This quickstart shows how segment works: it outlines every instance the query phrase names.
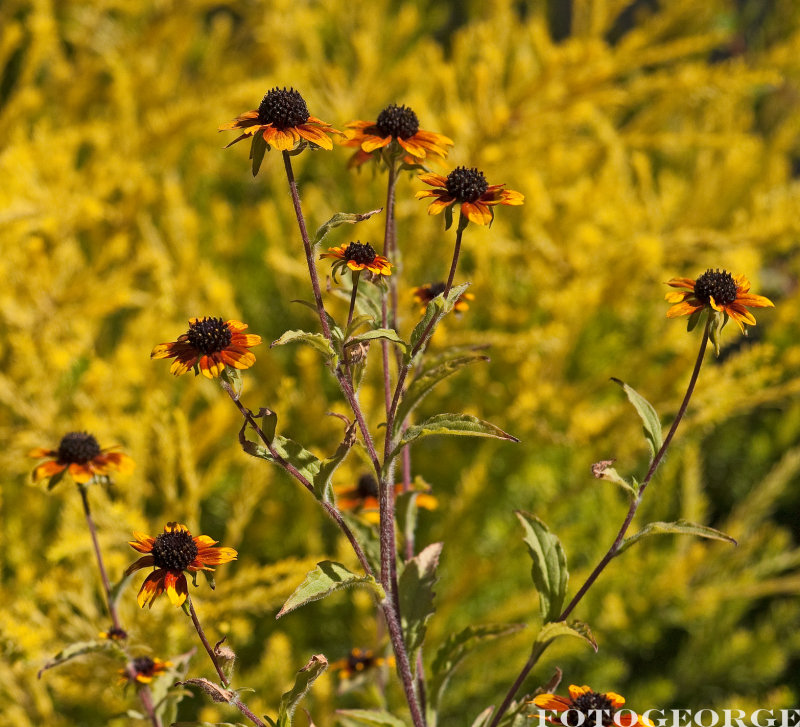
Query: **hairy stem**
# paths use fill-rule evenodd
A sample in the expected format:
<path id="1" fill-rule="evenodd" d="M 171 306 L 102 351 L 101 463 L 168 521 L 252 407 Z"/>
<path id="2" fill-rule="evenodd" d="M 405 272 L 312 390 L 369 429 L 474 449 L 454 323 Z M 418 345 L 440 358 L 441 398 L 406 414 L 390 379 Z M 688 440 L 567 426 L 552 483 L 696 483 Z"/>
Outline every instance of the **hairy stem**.
<path id="1" fill-rule="evenodd" d="M 140 701 L 151 722 L 154 727 L 162 727 L 162 723 L 155 711 L 151 692 L 149 688 L 146 684 L 141 684 L 137 690 Z"/>
<path id="2" fill-rule="evenodd" d="M 352 290 L 347 322 L 347 329 L 350 326 L 354 313 L 357 296 L 358 287 L 360 275 L 360 271 L 354 271 L 352 274 Z"/>
<path id="3" fill-rule="evenodd" d="M 677 429 L 686 412 L 698 378 L 708 343 L 711 318 L 708 318 L 699 351 L 686 393 L 677 414 L 663 443 L 653 459 L 645 477 L 639 487 L 637 495 L 631 502 L 628 512 L 612 545 L 560 615 L 557 621 L 565 621 L 612 559 L 616 556 L 641 502 L 645 490 L 663 459 Z M 496 727 L 513 700 L 518 690 L 538 659 L 541 653 L 533 652 L 509 690 L 488 727 Z"/>
<path id="4" fill-rule="evenodd" d="M 225 687 L 229 686 L 229 682 L 223 673 L 212 648 L 206 637 L 198 618 L 192 602 L 191 596 L 187 595 L 186 603 L 187 601 L 190 616 L 200 639 L 209 656 L 222 683 Z"/>

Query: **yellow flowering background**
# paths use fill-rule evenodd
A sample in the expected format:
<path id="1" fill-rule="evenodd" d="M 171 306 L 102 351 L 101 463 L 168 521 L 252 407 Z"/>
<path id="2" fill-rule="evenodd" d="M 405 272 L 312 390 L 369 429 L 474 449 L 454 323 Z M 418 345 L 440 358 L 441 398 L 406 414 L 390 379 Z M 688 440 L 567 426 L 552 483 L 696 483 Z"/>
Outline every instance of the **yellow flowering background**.
<path id="1" fill-rule="evenodd" d="M 136 699 L 116 685 L 116 663 L 104 655 L 81 658 L 35 679 L 44 661 L 70 642 L 91 639 L 108 626 L 79 498 L 67 479 L 50 495 L 30 482 L 29 448 L 55 445 L 67 430 L 89 430 L 105 445 L 120 443 L 137 462 L 135 474 L 91 491 L 102 546 L 114 581 L 136 555 L 126 544 L 133 529 L 154 533 L 174 519 L 241 551 L 239 561 L 219 568 L 215 593 L 204 587 L 193 596 L 212 639 L 226 633 L 239 656 L 237 684 L 256 688 L 247 701 L 256 713 L 274 714 L 280 695 L 313 652 L 341 659 L 351 647 L 382 648 L 369 598 L 347 590 L 275 622 L 279 606 L 319 558 L 354 562 L 343 540 L 307 494 L 266 463 L 246 457 L 235 440 L 241 417 L 216 385 L 190 376 L 173 379 L 164 363 L 147 360 L 152 346 L 185 332 L 189 316 L 239 318 L 270 342 L 288 328 L 314 329 L 313 313 L 288 301 L 309 296 L 307 276 L 279 155 L 269 154 L 254 181 L 243 145 L 226 151 L 216 126 L 257 105 L 264 92 L 275 85 L 300 88 L 312 114 L 334 125 L 373 117 L 392 101 L 414 107 L 424 128 L 445 133 L 457 142 L 445 168 L 464 163 L 526 195 L 525 207 L 499 208 L 492 230 L 469 226 L 457 279 L 473 281 L 471 308 L 438 332 L 438 343 L 491 343 L 491 362 L 462 372 L 425 401 L 422 412 L 467 411 L 521 437 L 521 445 L 428 439 L 413 451 L 414 470 L 432 485 L 441 507 L 422 514 L 420 542 L 445 541 L 436 615 L 428 634 L 429 655 L 451 633 L 471 623 L 526 622 L 530 628 L 476 650 L 453 680 L 444 724 L 468 724 L 489 702 L 497 703 L 526 658 L 539 613 L 514 508 L 535 512 L 560 536 L 570 558 L 573 592 L 612 540 L 626 509 L 622 494 L 590 476 L 591 462 L 616 456 L 617 470 L 641 474 L 647 453 L 638 420 L 609 376 L 620 377 L 650 399 L 668 423 L 683 395 L 700 336 L 665 318 L 664 281 L 719 266 L 750 276 L 754 291 L 774 299 L 746 340 L 729 324 L 720 360 L 709 359 L 676 444 L 645 498 L 640 521 L 686 518 L 721 528 L 741 541 L 738 547 L 671 536 L 647 540 L 611 565 L 575 614 L 592 626 L 601 648 L 596 656 L 575 639 L 556 644 L 532 674 L 531 688 L 562 667 L 568 682 L 624 693 L 633 707 L 791 708 L 800 700 L 800 529 L 800 344 L 797 333 L 800 211 L 800 6 L 792 0 L 667 0 L 661 3 L 602 0 L 491 2 L 128 0 L 5 0 L 0 7 L 0 464 L 0 716 L 15 726 L 124 725 Z M 264 347 L 245 377 L 245 402 L 277 410 L 280 430 L 322 455 L 333 452 L 342 424 L 324 413 L 346 411 L 313 349 Z M 423 186 L 406 174 L 398 184 L 399 235 L 404 265 L 401 332 L 407 335 L 418 313 L 410 289 L 445 277 L 454 240 L 412 195 Z M 346 170 L 347 149 L 298 156 L 294 165 L 312 230 L 338 211 L 363 211 L 383 205 L 385 177 Z M 135 582 L 122 599 L 121 618 L 141 650 L 166 659 L 195 646 L 189 621 L 165 601 L 144 613 L 135 606 Z M 333 675 L 320 679 L 307 703 L 318 726 L 333 725 L 335 708 L 377 705 L 373 690 L 339 695 Z M 180 719 L 235 721 L 235 715 L 198 695 L 181 703 Z M 383 218 L 332 233 L 327 242 L 381 241 Z M 354 455 L 337 474 L 336 485 L 356 480 L 366 466 Z M 374 423 L 380 422 L 381 393 L 367 385 L 362 397 Z M 213 675 L 202 652 L 192 660 L 192 675 Z M 390 705 L 403 700 L 392 683 Z"/>

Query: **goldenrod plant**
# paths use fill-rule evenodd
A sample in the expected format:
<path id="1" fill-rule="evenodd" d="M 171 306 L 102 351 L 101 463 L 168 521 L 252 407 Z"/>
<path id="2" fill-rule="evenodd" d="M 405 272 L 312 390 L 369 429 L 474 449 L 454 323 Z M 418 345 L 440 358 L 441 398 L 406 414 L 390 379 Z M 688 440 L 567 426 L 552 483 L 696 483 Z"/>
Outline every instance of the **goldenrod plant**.
<path id="1" fill-rule="evenodd" d="M 384 725 L 506 727 L 601 718 L 604 724 L 646 725 L 652 708 L 787 709 L 797 706 L 800 431 L 800 352 L 796 334 L 800 83 L 800 6 L 763 0 L 402 3 L 393 0 L 247 3 L 10 0 L 0 6 L 0 194 L 3 447 L 0 714 L 14 725 Z"/>

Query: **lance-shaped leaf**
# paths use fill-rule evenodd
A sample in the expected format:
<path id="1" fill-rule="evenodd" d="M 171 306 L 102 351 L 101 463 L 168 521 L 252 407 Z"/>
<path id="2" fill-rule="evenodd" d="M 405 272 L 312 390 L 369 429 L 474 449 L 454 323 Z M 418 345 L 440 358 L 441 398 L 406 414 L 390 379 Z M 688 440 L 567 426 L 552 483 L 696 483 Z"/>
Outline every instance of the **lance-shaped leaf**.
<path id="1" fill-rule="evenodd" d="M 292 611 L 308 603 L 319 600 L 334 592 L 345 588 L 357 586 L 367 587 L 380 602 L 385 598 L 385 594 L 381 586 L 369 575 L 359 576 L 349 571 L 346 567 L 339 563 L 331 561 L 321 561 L 315 568 L 307 574 L 305 579 L 284 604 L 277 616 L 279 618 Z"/>
<path id="2" fill-rule="evenodd" d="M 413 380 L 404 394 L 397 411 L 394 423 L 394 436 L 398 433 L 406 418 L 430 391 L 441 381 L 469 364 L 481 361 L 489 361 L 489 357 L 479 351 L 474 351 L 460 354 L 445 360 L 433 367 L 424 371 Z"/>
<path id="3" fill-rule="evenodd" d="M 408 345 L 393 329 L 381 328 L 377 328 L 357 335 L 348 340 L 346 346 L 355 345 L 353 344 L 379 339 L 384 339 L 396 344 L 405 350 Z"/>
<path id="4" fill-rule="evenodd" d="M 738 545 L 736 540 L 723 532 L 713 528 L 681 519 L 674 522 L 653 522 L 646 525 L 638 532 L 624 539 L 616 554 L 618 555 L 643 538 L 656 535 L 673 534 L 691 535 L 730 543 L 734 545 Z"/>
<path id="5" fill-rule="evenodd" d="M 662 445 L 663 439 L 661 423 L 657 413 L 652 405 L 643 397 L 631 387 L 619 379 L 612 377 L 611 380 L 621 386 L 630 401 L 636 410 L 643 424 L 644 434 L 651 452 L 651 461 Z"/>
<path id="6" fill-rule="evenodd" d="M 112 640 L 108 639 L 76 642 L 66 647 L 60 651 L 53 657 L 46 662 L 37 673 L 37 677 L 41 678 L 42 674 L 47 670 L 63 664 L 70 660 L 83 655 L 96 652 L 110 650 L 116 652 L 118 656 L 124 659 L 124 654 L 117 644 Z"/>
<path id="7" fill-rule="evenodd" d="M 391 459 L 397 456 L 405 445 L 425 437 L 435 435 L 471 436 L 497 438 L 519 443 L 517 438 L 504 431 L 495 425 L 470 415 L 445 413 L 433 416 L 420 424 L 411 426 L 406 429 L 399 443 L 392 452 Z"/>
<path id="8" fill-rule="evenodd" d="M 523 511 L 517 511 L 516 514 L 522 525 L 525 532 L 524 539 L 532 559 L 532 578 L 539 594 L 540 612 L 544 623 L 555 621 L 560 614 L 566 593 L 568 574 L 566 556 L 558 538 L 550 532 L 546 525 L 536 517 Z"/>
<path id="9" fill-rule="evenodd" d="M 439 649 L 431 667 L 431 676 L 429 692 L 432 710 L 436 711 L 452 674 L 465 657 L 482 641 L 497 638 L 514 633 L 524 628 L 524 624 L 488 624 L 479 626 L 469 626 L 458 633 L 451 635 Z"/>
<path id="10" fill-rule="evenodd" d="M 425 548 L 416 556 L 408 561 L 399 579 L 398 586 L 402 629 L 410 664 L 416 665 L 418 652 L 424 641 L 427 621 L 434 612 L 434 585 L 438 579 L 436 571 L 438 566 L 443 544 L 433 543 Z"/>
<path id="11" fill-rule="evenodd" d="M 283 333 L 280 337 L 271 343 L 270 347 L 296 342 L 303 343 L 309 345 L 317 350 L 327 358 L 332 359 L 336 359 L 336 353 L 328 340 L 324 335 L 317 333 L 313 333 L 300 330 L 290 330 Z"/>
<path id="12" fill-rule="evenodd" d="M 262 133 L 258 133 L 253 136 L 249 157 L 252 162 L 252 173 L 254 177 L 257 175 L 267 149 L 267 144 Z"/>
<path id="13" fill-rule="evenodd" d="M 569 624 L 564 621 L 545 623 L 537 635 L 534 642 L 534 650 L 541 646 L 543 650 L 559 637 L 568 636 L 580 639 L 587 643 L 597 652 L 598 646 L 588 625 L 582 622 L 576 621 Z"/>
<path id="14" fill-rule="evenodd" d="M 315 246 L 323 240 L 331 230 L 343 224 L 354 224 L 366 220 L 375 215 L 383 211 L 380 208 L 363 213 L 348 213 L 340 212 L 335 214 L 316 231 L 312 246 Z"/>
<path id="15" fill-rule="evenodd" d="M 333 492 L 331 481 L 334 473 L 345 459 L 356 440 L 356 423 L 354 420 L 346 429 L 345 436 L 334 454 L 319 463 L 319 468 L 313 479 L 313 484 L 317 498 L 325 502 L 333 502 Z"/>
<path id="16" fill-rule="evenodd" d="M 412 332 L 410 339 L 410 347 L 405 358 L 406 365 L 410 365 L 414 356 L 418 353 L 424 335 L 432 335 L 436 327 L 442 318 L 453 309 L 456 302 L 469 286 L 469 282 L 461 285 L 452 287 L 446 298 L 442 295 L 437 296 L 427 304 L 425 313 Z"/>
<path id="17" fill-rule="evenodd" d="M 341 511 L 340 514 L 361 545 L 367 560 L 367 561 L 375 573 L 380 573 L 380 542 L 376 527 L 368 523 L 360 517 L 345 511 Z"/>
<path id="18" fill-rule="evenodd" d="M 407 727 L 406 723 L 386 711 L 357 709 L 349 709 L 347 710 L 337 710 L 336 713 L 342 723 L 348 725 L 366 725 L 369 727 Z"/>
<path id="19" fill-rule="evenodd" d="M 324 655 L 320 654 L 311 657 L 310 661 L 298 672 L 292 689 L 282 695 L 277 722 L 278 727 L 291 727 L 294 713 L 299 703 L 308 691 L 314 682 L 328 667 L 328 661 Z"/>

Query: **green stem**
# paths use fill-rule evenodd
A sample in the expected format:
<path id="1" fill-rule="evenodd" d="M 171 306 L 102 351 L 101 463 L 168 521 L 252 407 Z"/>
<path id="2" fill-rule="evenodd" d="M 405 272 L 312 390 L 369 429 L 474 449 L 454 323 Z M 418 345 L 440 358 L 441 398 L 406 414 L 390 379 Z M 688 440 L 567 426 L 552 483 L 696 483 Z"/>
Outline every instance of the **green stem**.
<path id="1" fill-rule="evenodd" d="M 188 605 L 188 611 L 192 621 L 200 639 L 210 658 L 221 681 L 224 687 L 228 687 L 230 682 L 223 673 L 212 648 L 206 637 L 198 618 L 192 602 L 191 596 L 187 595 L 186 602 Z"/>

